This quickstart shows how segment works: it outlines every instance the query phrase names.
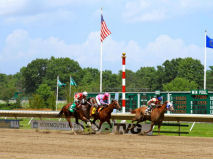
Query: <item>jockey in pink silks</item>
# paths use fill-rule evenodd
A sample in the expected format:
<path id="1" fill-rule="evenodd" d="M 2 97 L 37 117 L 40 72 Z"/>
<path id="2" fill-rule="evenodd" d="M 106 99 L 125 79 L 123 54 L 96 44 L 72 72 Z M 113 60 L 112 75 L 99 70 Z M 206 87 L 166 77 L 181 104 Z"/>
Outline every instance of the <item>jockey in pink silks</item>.
<path id="1" fill-rule="evenodd" d="M 109 93 L 105 93 L 103 94 L 99 94 L 96 96 L 96 100 L 99 106 L 100 105 L 104 105 L 109 104 Z"/>
<path id="2" fill-rule="evenodd" d="M 104 106 L 108 105 L 109 103 L 109 93 L 106 93 L 102 94 L 98 94 L 96 97 L 96 99 L 98 106 L 96 109 L 97 113 L 99 108 L 99 107 L 103 105 Z"/>

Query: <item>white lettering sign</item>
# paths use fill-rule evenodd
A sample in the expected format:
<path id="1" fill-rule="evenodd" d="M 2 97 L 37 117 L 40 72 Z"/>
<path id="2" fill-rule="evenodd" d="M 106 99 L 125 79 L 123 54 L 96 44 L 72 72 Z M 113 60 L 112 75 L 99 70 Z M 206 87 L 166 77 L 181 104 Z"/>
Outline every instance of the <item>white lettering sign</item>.
<path id="1" fill-rule="evenodd" d="M 42 121 L 44 120 L 32 120 L 31 123 L 31 128 L 45 129 L 52 130 L 70 130 L 70 128 L 68 122 L 51 121 L 46 120 Z M 83 128 L 79 125 L 76 125 L 78 124 L 72 122 L 72 127 L 73 125 L 74 130 L 78 130 L 78 131 L 82 130 L 83 132 Z M 79 122 L 79 123 L 83 124 L 80 122 Z"/>

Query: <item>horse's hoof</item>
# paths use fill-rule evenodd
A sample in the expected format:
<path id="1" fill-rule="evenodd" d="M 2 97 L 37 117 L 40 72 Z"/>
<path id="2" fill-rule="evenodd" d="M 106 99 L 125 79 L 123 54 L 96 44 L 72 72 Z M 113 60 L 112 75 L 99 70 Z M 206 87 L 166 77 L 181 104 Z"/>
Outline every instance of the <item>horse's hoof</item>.
<path id="1" fill-rule="evenodd" d="M 91 127 L 89 126 L 91 126 L 91 122 L 87 122 L 87 126 Z"/>
<path id="2" fill-rule="evenodd" d="M 77 133 L 75 132 L 70 133 L 73 135 L 77 135 Z"/>
<path id="3" fill-rule="evenodd" d="M 143 131 L 138 134 L 140 135 L 145 135 L 145 132 Z"/>
<path id="4" fill-rule="evenodd" d="M 105 130 L 109 130 L 109 128 L 105 128 Z"/>

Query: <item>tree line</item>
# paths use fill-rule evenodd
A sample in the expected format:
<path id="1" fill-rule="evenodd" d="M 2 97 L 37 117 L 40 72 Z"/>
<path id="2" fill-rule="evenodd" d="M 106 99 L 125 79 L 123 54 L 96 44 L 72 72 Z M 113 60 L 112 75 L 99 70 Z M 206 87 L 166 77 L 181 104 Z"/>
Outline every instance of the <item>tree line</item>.
<path id="1" fill-rule="evenodd" d="M 80 67 L 79 63 L 69 58 L 58 58 L 52 57 L 49 59 L 36 59 L 30 62 L 26 67 L 22 67 L 19 72 L 13 75 L 0 74 L 0 99 L 8 101 L 15 93 L 19 93 L 23 97 L 29 97 L 31 107 L 38 106 L 38 101 L 41 106 L 53 106 L 55 101 L 57 77 L 59 74 L 60 81 L 67 84 L 64 87 L 59 89 L 59 99 L 64 99 L 71 101 L 74 92 L 78 92 L 86 90 L 88 92 L 99 92 L 100 73 L 98 69 L 94 68 L 84 68 Z M 154 90 L 167 91 L 188 91 L 194 89 L 203 89 L 203 79 L 204 67 L 199 60 L 188 57 L 189 58 L 178 58 L 170 60 L 166 60 L 163 64 L 156 67 L 142 67 L 135 72 L 126 68 L 126 91 L 129 92 L 156 91 Z M 121 70 L 116 74 L 109 70 L 103 70 L 103 92 L 121 92 L 121 82 L 122 72 Z M 213 90 L 213 66 L 211 66 L 209 71 L 207 69 L 207 90 Z M 69 95 L 69 90 L 70 74 L 77 84 L 77 86 L 72 88 L 72 96 Z M 20 96 L 16 97 L 20 99 Z"/>

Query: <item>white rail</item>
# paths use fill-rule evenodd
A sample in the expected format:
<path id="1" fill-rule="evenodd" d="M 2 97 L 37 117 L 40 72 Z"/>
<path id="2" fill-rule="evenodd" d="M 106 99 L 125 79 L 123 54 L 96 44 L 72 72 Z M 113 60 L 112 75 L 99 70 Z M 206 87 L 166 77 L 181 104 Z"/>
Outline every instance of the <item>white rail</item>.
<path id="1" fill-rule="evenodd" d="M 3 117 L 16 117 L 14 118 L 23 117 L 30 117 L 47 118 L 57 118 L 58 111 L 29 111 L 11 110 L 0 110 L 0 118 Z M 213 115 L 197 114 L 165 114 L 164 122 L 165 121 L 180 121 L 197 122 L 213 122 Z M 112 113 L 112 119 L 123 120 L 131 120 L 135 115 L 136 114 L 124 113 Z"/>

